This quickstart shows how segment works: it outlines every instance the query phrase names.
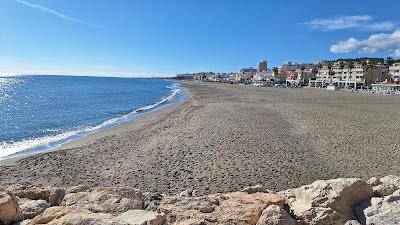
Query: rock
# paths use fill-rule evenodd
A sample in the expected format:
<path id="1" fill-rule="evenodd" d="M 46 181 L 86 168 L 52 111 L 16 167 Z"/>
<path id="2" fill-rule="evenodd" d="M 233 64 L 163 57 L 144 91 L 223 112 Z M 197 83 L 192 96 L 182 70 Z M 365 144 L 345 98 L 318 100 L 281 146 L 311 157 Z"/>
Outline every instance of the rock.
<path id="1" fill-rule="evenodd" d="M 193 195 L 193 190 L 186 190 L 182 192 L 179 194 L 181 197 L 192 197 Z"/>
<path id="2" fill-rule="evenodd" d="M 295 225 L 296 221 L 290 217 L 290 216 L 286 211 L 275 205 L 272 205 L 268 207 L 263 211 L 261 216 L 257 223 L 257 225 Z"/>
<path id="3" fill-rule="evenodd" d="M 73 193 L 82 192 L 86 191 L 90 189 L 90 187 L 84 185 L 80 185 L 78 186 L 74 186 L 67 189 L 66 190 L 66 194 Z"/>
<path id="4" fill-rule="evenodd" d="M 20 199 L 19 204 L 19 206 L 22 212 L 23 217 L 24 221 L 26 219 L 31 219 L 38 215 L 42 213 L 48 208 L 50 207 L 50 204 L 46 201 L 41 199 L 39 200 L 33 200 L 22 198 L 24 199 Z"/>
<path id="5" fill-rule="evenodd" d="M 297 188 L 280 192 L 287 197 L 287 201 L 294 215 L 308 223 L 317 224 L 342 225 L 348 221 L 356 218 L 354 214 L 353 207 L 363 201 L 363 200 L 371 198 L 373 193 L 370 185 L 360 179 L 354 178 L 340 178 L 338 179 L 317 181 L 309 185 L 307 185 Z"/>
<path id="6" fill-rule="evenodd" d="M 67 194 L 64 198 L 61 204 L 62 206 L 87 209 L 93 212 L 113 213 L 118 212 L 124 212 L 129 210 L 138 209 L 143 209 L 144 205 L 144 196 L 136 189 L 128 187 L 110 188 L 102 187 L 104 188 L 97 188 L 89 190 L 89 191 L 74 193 Z"/>
<path id="7" fill-rule="evenodd" d="M 158 211 L 159 209 L 160 203 L 163 197 L 164 196 L 160 193 L 154 193 L 151 192 L 147 193 L 143 193 L 144 197 L 145 204 L 144 208 L 147 210 L 154 211 Z"/>
<path id="8" fill-rule="evenodd" d="M 59 206 L 55 206 L 53 207 L 47 208 L 43 213 L 37 216 L 30 221 L 29 225 L 40 224 L 47 224 L 56 219 L 60 218 L 69 213 L 73 211 L 73 209 L 69 208 L 70 209 L 63 207 Z M 87 210 L 81 210 L 83 212 Z"/>
<path id="9" fill-rule="evenodd" d="M 365 201 L 361 204 L 356 207 L 356 211 L 361 224 L 372 225 L 381 225 L 396 224 L 400 224 L 400 190 L 396 190 L 393 194 L 383 197 L 375 197 L 370 200 Z"/>
<path id="10" fill-rule="evenodd" d="M 52 188 L 50 189 L 49 190 L 49 197 L 48 202 L 49 202 L 51 206 L 59 206 L 62 201 L 65 195 L 65 190 L 60 188 Z"/>
<path id="11" fill-rule="evenodd" d="M 263 185 L 258 184 L 258 185 L 246 187 L 241 191 L 249 194 L 253 194 L 258 192 L 267 193 L 274 193 L 274 192 L 269 190 L 262 186 Z"/>
<path id="12" fill-rule="evenodd" d="M 362 225 L 356 220 L 350 220 L 348 221 L 343 225 Z"/>
<path id="13" fill-rule="evenodd" d="M 374 194 L 379 197 L 382 197 L 390 195 L 400 188 L 400 177 L 398 176 L 389 175 L 379 179 L 379 182 L 376 182 L 377 185 L 374 185 L 373 188 Z"/>
<path id="14" fill-rule="evenodd" d="M 42 214 L 36 217 L 29 222 L 29 225 L 36 225 L 43 224 L 52 225 L 65 224 L 72 225 L 91 224 L 114 225 L 128 225 L 162 225 L 165 220 L 165 215 L 150 211 L 138 210 L 130 210 L 117 216 L 107 213 L 95 213 L 89 210 L 85 209 L 74 209 L 67 207 L 63 207 L 57 206 L 49 208 Z"/>
<path id="15" fill-rule="evenodd" d="M 234 193 L 220 194 L 198 197 L 183 197 L 179 195 L 166 197 L 161 201 L 160 210 L 168 216 L 167 220 L 168 224 L 206 224 L 210 223 L 221 224 L 232 224 L 232 220 L 236 224 L 250 224 L 255 225 L 259 219 L 264 209 L 271 205 L 276 205 L 283 207 L 285 200 L 283 197 L 277 194 L 263 193 L 248 194 L 241 192 L 232 192 Z"/>
<path id="16" fill-rule="evenodd" d="M 200 212 L 205 213 L 210 213 L 214 211 L 215 207 L 212 205 L 207 205 L 205 206 L 201 206 L 199 209 Z"/>
<path id="17" fill-rule="evenodd" d="M 153 225 L 161 225 L 164 223 L 166 216 L 163 214 L 159 214 L 155 212 L 151 211 L 139 210 L 130 210 L 118 216 L 115 220 L 120 222 L 122 223 L 126 223 L 132 225 L 148 225 L 146 224 Z"/>
<path id="18" fill-rule="evenodd" d="M 122 223 L 117 221 L 113 215 L 104 213 L 94 213 L 88 210 L 84 209 L 70 209 L 63 207 L 56 206 L 46 209 L 44 213 L 36 217 L 29 222 L 29 225 L 40 225 L 44 224 L 49 225 L 59 225 L 63 224 L 68 225 L 87 225 L 91 224 L 95 225 L 99 224 L 104 225 L 126 225 L 126 223 Z"/>
<path id="19" fill-rule="evenodd" d="M 12 192 L 7 191 L 3 189 L 0 189 L 0 224 L 5 225 L 13 224 L 14 223 L 22 220 L 22 214 L 18 204 L 18 200 Z"/>
<path id="20" fill-rule="evenodd" d="M 20 222 L 15 223 L 12 225 L 28 225 L 29 224 L 31 220 L 29 219 L 25 219 L 27 220 L 24 220 Z"/>
<path id="21" fill-rule="evenodd" d="M 20 198 L 25 198 L 33 200 L 37 200 L 41 199 L 46 201 L 50 203 L 51 206 L 58 206 L 61 202 L 65 194 L 65 190 L 61 188 L 51 187 L 40 188 L 34 187 L 26 187 L 22 186 L 11 190 L 14 194 Z"/>
<path id="22" fill-rule="evenodd" d="M 94 213 L 88 210 L 83 209 L 77 210 L 67 210 L 61 209 L 57 214 L 57 216 L 50 216 L 46 218 L 41 216 L 40 220 L 34 219 L 30 221 L 29 225 L 38 225 L 42 224 L 51 225 L 58 225 L 62 224 L 69 225 L 84 225 L 88 224 L 93 225 L 126 225 L 126 223 L 122 223 L 115 220 L 114 216 L 110 214 L 104 213 Z M 39 221 L 48 221 L 43 223 Z"/>
<path id="23" fill-rule="evenodd" d="M 367 181 L 367 182 L 371 187 L 376 186 L 382 183 L 378 178 L 374 177 L 373 177 L 368 180 Z"/>

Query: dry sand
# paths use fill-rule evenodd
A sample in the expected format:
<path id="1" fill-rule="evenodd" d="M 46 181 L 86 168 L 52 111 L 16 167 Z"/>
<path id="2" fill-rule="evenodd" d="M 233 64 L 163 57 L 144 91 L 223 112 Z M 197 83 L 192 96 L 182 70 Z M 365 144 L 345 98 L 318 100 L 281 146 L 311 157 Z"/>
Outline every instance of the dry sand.
<path id="1" fill-rule="evenodd" d="M 325 179 L 339 177 L 359 177 L 366 178 L 391 174 L 400 175 L 400 98 L 395 96 L 384 96 L 364 95 L 315 89 L 292 89 L 258 88 L 249 86 L 195 83 L 185 83 L 189 96 L 186 102 L 143 116 L 138 120 L 90 136 L 64 146 L 65 150 L 54 151 L 21 159 L 14 163 L 0 167 L 0 185 L 25 184 L 44 186 L 101 185 L 111 186 L 132 185 L 146 191 L 160 191 L 166 193 L 175 193 L 190 188 L 198 189 L 200 193 L 208 193 L 234 191 L 247 186 L 260 183 L 271 189 L 279 190 L 306 184 L 318 179 Z"/>

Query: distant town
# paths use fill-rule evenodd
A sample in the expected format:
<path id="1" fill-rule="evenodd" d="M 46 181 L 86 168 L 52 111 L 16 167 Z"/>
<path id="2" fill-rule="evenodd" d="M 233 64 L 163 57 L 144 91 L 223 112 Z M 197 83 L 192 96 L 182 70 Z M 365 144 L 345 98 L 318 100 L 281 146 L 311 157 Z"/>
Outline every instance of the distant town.
<path id="1" fill-rule="evenodd" d="M 203 82 L 217 82 L 235 84 L 247 84 L 261 87 L 265 86 L 286 87 L 300 87 L 323 88 L 330 90 L 347 90 L 362 91 L 380 94 L 400 94 L 400 59 L 396 60 L 391 57 L 385 58 L 362 58 L 340 59 L 330 61 L 326 60 L 322 60 L 315 63 L 305 63 L 287 62 L 271 69 L 265 59 L 258 63 L 258 69 L 251 67 L 242 69 L 238 72 L 219 73 L 211 72 L 205 72 L 180 74 L 176 75 L 178 79 L 186 79 L 195 80 Z"/>

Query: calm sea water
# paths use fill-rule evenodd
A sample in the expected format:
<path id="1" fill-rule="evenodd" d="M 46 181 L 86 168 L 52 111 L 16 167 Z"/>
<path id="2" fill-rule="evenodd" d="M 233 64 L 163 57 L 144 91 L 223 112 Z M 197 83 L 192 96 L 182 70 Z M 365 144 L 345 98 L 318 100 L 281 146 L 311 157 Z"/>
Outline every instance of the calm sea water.
<path id="1" fill-rule="evenodd" d="M 60 76 L 21 76 L 19 77 L 0 77 L 0 158 L 29 154 L 48 150 L 71 140 L 120 123 L 134 119 L 141 113 L 151 111 L 172 103 L 182 96 L 179 86 L 171 81 L 166 80 L 148 79 L 118 78 L 84 77 Z"/>

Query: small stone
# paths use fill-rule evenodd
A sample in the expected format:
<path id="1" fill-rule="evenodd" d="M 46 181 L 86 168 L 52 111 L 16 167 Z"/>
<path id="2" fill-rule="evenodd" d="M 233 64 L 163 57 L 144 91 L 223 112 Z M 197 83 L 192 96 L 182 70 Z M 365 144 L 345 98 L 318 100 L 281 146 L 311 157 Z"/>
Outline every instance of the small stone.
<path id="1" fill-rule="evenodd" d="M 356 220 L 350 220 L 348 221 L 343 225 L 362 225 Z"/>
<path id="2" fill-rule="evenodd" d="M 210 213 L 214 211 L 215 207 L 213 206 L 201 206 L 199 209 L 200 212 L 205 213 Z"/>

